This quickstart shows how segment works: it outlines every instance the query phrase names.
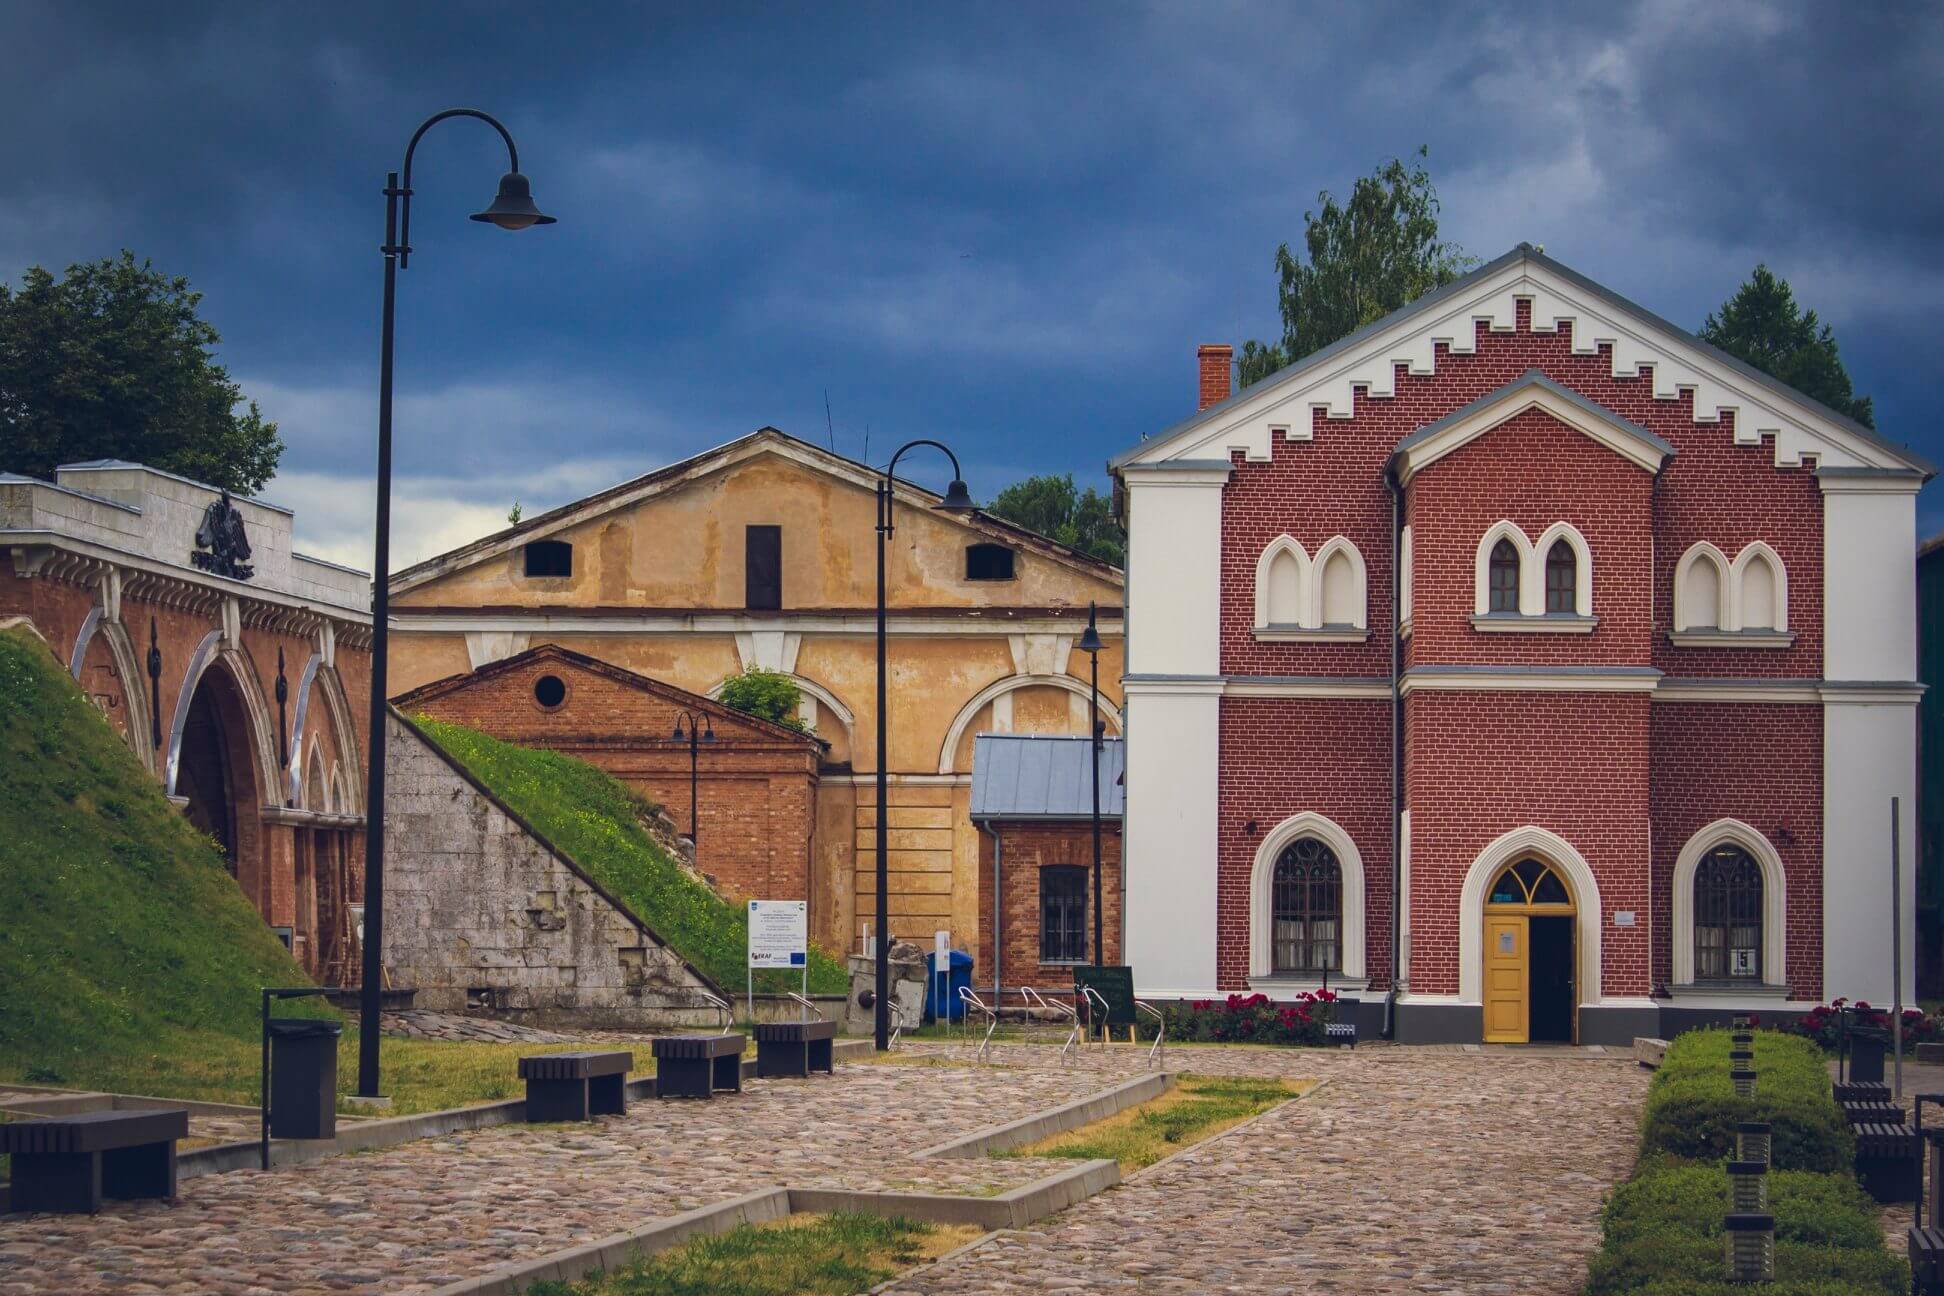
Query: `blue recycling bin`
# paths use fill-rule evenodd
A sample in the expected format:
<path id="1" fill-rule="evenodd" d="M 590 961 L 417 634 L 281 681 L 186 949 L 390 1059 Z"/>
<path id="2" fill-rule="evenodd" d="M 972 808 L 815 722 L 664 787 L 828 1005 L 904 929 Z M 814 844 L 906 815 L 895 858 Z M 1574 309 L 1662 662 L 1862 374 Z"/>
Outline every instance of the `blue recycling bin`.
<path id="1" fill-rule="evenodd" d="M 936 998 L 942 993 L 945 998 L 945 1020 L 956 1021 L 963 1017 L 966 1008 L 958 993 L 961 987 L 970 987 L 974 959 L 969 954 L 955 950 L 949 952 L 946 969 L 942 972 L 936 967 L 936 951 L 925 955 L 928 976 L 925 1015 L 927 1021 L 937 1021 L 940 1015 Z"/>

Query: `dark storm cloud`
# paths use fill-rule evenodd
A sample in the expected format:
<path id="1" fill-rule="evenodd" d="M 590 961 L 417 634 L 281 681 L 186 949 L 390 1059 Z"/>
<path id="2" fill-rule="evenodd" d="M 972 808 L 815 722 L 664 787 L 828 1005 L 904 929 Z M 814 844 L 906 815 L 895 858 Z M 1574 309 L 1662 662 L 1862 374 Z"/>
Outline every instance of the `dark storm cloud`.
<path id="1" fill-rule="evenodd" d="M 1029 470 L 1097 472 L 1101 459 L 1185 412 L 1195 342 L 1275 334 L 1271 255 L 1325 186 L 1339 191 L 1381 159 L 1429 143 L 1451 234 L 1487 258 L 1524 238 L 1690 327 L 1765 258 L 1836 324 L 1858 387 L 1877 396 L 1880 427 L 1942 459 L 1930 341 L 1944 322 L 1936 248 L 1944 191 L 1937 173 L 1944 23 L 1925 8 L 1706 4 L 1566 8 L 1189 5 L 954 8 L 743 6 L 634 12 L 611 6 L 10 6 L 0 17 L 12 72 L 0 92 L 0 273 L 133 249 L 194 280 L 225 337 L 225 359 L 292 441 L 272 497 L 299 505 L 308 542 L 342 558 L 362 550 L 372 427 L 382 181 L 419 118 L 451 103 L 477 103 L 507 120 L 556 228 L 512 237 L 466 224 L 503 165 L 492 134 L 467 122 L 440 128 L 420 153 L 412 267 L 400 290 L 400 460 L 408 555 L 491 527 L 513 501 L 540 507 L 768 423 L 823 440 L 826 390 L 840 450 L 926 433 L 954 440 L 982 494 Z"/>

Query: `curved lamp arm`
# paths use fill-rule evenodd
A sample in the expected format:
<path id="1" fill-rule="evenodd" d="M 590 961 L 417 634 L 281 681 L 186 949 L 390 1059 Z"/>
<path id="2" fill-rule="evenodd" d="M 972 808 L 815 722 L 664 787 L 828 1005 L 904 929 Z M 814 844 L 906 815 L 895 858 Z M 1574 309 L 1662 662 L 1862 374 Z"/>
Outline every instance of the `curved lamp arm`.
<path id="1" fill-rule="evenodd" d="M 907 451 L 915 448 L 927 446 L 936 448 L 946 454 L 952 465 L 954 479 L 963 479 L 962 470 L 954 452 L 942 442 L 930 439 L 916 439 L 905 444 L 893 456 L 885 471 L 885 477 L 889 480 L 895 480 L 895 466 Z"/>
<path id="2" fill-rule="evenodd" d="M 505 126 L 487 112 L 469 108 L 452 108 L 435 114 L 424 121 L 411 136 L 405 155 L 398 195 L 401 201 L 401 230 L 396 251 L 400 269 L 408 267 L 410 251 L 410 201 L 412 194 L 412 173 L 414 156 L 421 139 L 431 127 L 449 118 L 470 117 L 484 121 L 495 129 L 505 142 L 509 157 L 509 172 L 519 173 L 517 146 Z"/>

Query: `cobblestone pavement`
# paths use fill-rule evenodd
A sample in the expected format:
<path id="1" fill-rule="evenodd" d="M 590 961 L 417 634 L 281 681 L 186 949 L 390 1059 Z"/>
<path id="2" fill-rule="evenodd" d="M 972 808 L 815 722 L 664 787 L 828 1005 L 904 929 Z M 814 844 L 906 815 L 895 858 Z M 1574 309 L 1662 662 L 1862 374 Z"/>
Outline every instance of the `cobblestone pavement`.
<path id="1" fill-rule="evenodd" d="M 417 1293 L 521 1259 L 530 1259 L 662 1217 L 777 1183 L 986 1194 L 1030 1181 L 1072 1162 L 913 1159 L 914 1152 L 957 1135 L 1040 1111 L 1103 1087 L 1094 1072 L 1044 1069 L 973 1073 L 957 1069 L 843 1065 L 833 1079 L 750 1082 L 743 1094 L 704 1102 L 640 1102 L 627 1115 L 575 1126 L 503 1126 L 460 1133 L 267 1173 L 247 1171 L 184 1180 L 176 1203 L 112 1203 L 98 1216 L 9 1216 L 0 1221 L 0 1293 L 194 1293 L 201 1296 L 252 1296 L 265 1292 Z"/>
<path id="2" fill-rule="evenodd" d="M 1327 1082 L 1308 1097 L 1274 1110 L 1250 1126 L 1195 1148 L 1026 1231 L 1002 1233 L 948 1262 L 919 1271 L 890 1289 L 902 1295 L 1025 1292 L 1498 1293 L 1520 1296 L 1578 1292 L 1598 1236 L 1598 1214 L 1606 1189 L 1630 1172 L 1647 1073 L 1626 1059 L 1579 1050 L 1527 1051 L 1385 1048 L 1340 1052 L 1178 1048 L 1169 1051 L 1168 1067 L 1179 1072 L 1319 1076 Z M 1088 1052 L 1073 1067 L 1101 1073 L 1139 1069 L 1139 1052 L 1121 1046 Z M 1005 1049 L 1006 1060 L 1041 1066 L 1056 1050 Z M 941 1060 L 962 1050 L 938 1048 Z"/>
<path id="3" fill-rule="evenodd" d="M 381 1014 L 381 1031 L 388 1035 L 427 1039 L 505 1043 L 564 1043 L 587 1039 L 587 1033 L 566 1034 L 490 1018 L 425 1010 L 406 1010 Z M 356 1015 L 347 1016 L 347 1029 L 355 1029 Z"/>

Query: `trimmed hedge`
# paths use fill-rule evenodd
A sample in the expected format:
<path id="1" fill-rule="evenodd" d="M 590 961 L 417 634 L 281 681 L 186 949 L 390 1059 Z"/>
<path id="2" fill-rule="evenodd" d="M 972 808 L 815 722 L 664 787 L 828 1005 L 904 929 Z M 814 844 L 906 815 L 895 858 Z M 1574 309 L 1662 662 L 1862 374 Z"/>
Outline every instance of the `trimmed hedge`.
<path id="1" fill-rule="evenodd" d="M 1728 1075 L 1729 1036 L 1726 1031 L 1694 1031 L 1679 1036 L 1670 1046 L 1650 1090 L 1643 1122 L 1643 1149 L 1701 1161 L 1719 1161 L 1731 1155 L 1736 1123 L 1758 1119 L 1772 1124 L 1772 1164 L 1775 1169 L 1848 1173 L 1854 1158 L 1854 1140 L 1845 1117 L 1834 1102 L 1822 1052 L 1808 1040 L 1763 1029 L 1754 1033 L 1754 1066 L 1759 1078 L 1754 1099 L 1737 1098 Z"/>
<path id="2" fill-rule="evenodd" d="M 1769 1201 L 1776 1223 L 1776 1282 L 1761 1287 L 1766 1296 L 1902 1296 L 1910 1277 L 1905 1261 L 1886 1250 L 1875 1206 L 1852 1176 L 1853 1139 L 1833 1096 L 1820 1050 L 1808 1040 L 1757 1030 L 1754 1045 L 1758 1098 L 1736 1099 L 1728 1075 L 1728 1033 L 1697 1030 L 1674 1040 L 1651 1087 L 1642 1120 L 1642 1155 L 1632 1180 L 1613 1190 L 1603 1214 L 1603 1246 L 1590 1262 L 1586 1296 L 1731 1296 L 1751 1289 L 1727 1282 L 1722 1219 L 1729 1209 L 1730 1187 L 1721 1161 L 1733 1151 L 1734 1125 L 1743 1120 L 1768 1120 L 1773 1127 Z"/>

